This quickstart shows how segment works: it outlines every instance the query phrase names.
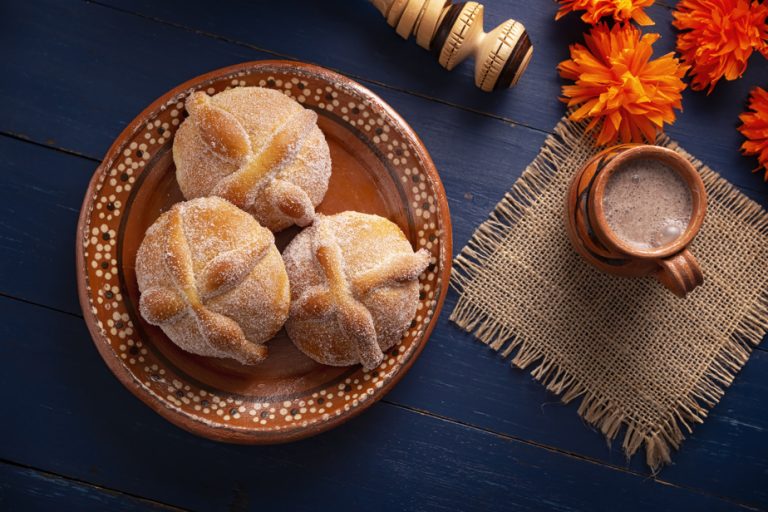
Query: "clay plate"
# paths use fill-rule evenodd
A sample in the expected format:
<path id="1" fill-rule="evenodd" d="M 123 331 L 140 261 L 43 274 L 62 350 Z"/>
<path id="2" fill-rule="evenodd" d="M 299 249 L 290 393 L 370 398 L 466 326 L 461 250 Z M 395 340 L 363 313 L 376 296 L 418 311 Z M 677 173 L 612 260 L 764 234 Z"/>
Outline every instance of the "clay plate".
<path id="1" fill-rule="evenodd" d="M 200 76 L 168 92 L 143 111 L 117 138 L 93 176 L 82 206 L 77 233 L 77 273 L 81 306 L 95 345 L 109 367 L 128 389 L 171 422 L 194 433 L 216 440 L 246 443 L 275 443 L 303 438 L 331 428 L 353 417 L 382 397 L 405 374 L 423 348 L 435 324 L 446 293 L 451 263 L 451 224 L 444 190 L 428 152 L 409 126 L 380 98 L 350 79 L 316 66 L 286 61 L 258 61 L 229 67 Z M 137 312 L 138 294 L 134 265 L 136 252 L 146 229 L 160 214 L 182 198 L 176 182 L 171 148 L 174 133 L 184 116 L 183 101 L 191 91 L 204 90 L 211 94 L 233 87 L 249 85 L 276 88 L 319 114 L 319 124 L 330 146 L 333 168 L 329 190 L 318 211 L 328 214 L 351 209 L 385 216 L 399 225 L 416 249 L 424 247 L 432 254 L 431 264 L 420 277 L 420 301 L 415 319 L 401 342 L 387 353 L 381 367 L 367 373 L 359 366 L 338 368 L 317 364 L 299 352 L 282 331 L 268 343 L 270 355 L 264 364 L 247 368 L 233 361 L 195 356 L 178 349 L 158 328 L 146 324 Z M 299 230 L 294 227 L 276 235 L 281 250 Z"/>

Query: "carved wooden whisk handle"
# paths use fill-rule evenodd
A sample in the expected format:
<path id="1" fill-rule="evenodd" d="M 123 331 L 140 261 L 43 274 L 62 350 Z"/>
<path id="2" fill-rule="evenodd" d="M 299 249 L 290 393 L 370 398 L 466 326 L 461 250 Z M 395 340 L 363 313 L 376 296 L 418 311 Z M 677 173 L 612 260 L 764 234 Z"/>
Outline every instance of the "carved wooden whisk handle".
<path id="1" fill-rule="evenodd" d="M 370 0 L 404 40 L 414 34 L 419 45 L 433 52 L 442 66 L 449 70 L 470 56 L 475 57 L 475 84 L 485 92 L 514 86 L 525 71 L 532 55 L 533 47 L 524 26 L 511 18 L 487 33 L 483 29 L 483 5 L 473 1 L 451 4 L 449 0 Z"/>

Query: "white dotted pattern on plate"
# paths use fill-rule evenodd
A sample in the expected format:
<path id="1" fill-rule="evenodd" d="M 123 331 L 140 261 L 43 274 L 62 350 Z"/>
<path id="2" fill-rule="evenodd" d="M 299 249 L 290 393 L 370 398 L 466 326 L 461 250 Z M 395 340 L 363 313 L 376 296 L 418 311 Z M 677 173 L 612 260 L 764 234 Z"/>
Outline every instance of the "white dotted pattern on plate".
<path id="1" fill-rule="evenodd" d="M 360 369 L 343 381 L 302 397 L 266 402 L 253 398 L 194 387 L 162 363 L 138 336 L 127 309 L 119 284 L 116 237 L 121 214 L 136 180 L 146 164 L 161 147 L 170 141 L 183 116 L 184 99 L 190 90 L 174 98 L 151 114 L 147 123 L 133 134 L 110 162 L 96 187 L 90 206 L 83 244 L 91 310 L 103 337 L 128 370 L 146 391 L 169 407 L 212 426 L 240 427 L 267 431 L 302 428 L 349 412 L 375 395 L 412 354 L 434 313 L 441 285 L 439 274 L 442 227 L 431 180 L 422 171 L 423 166 L 418 155 L 396 123 L 355 90 L 340 84 L 331 84 L 309 71 L 256 68 L 252 71 L 234 73 L 205 82 L 195 89 L 212 94 L 234 87 L 254 85 L 276 89 L 306 106 L 332 114 L 358 130 L 373 142 L 397 176 L 410 203 L 418 237 L 417 245 L 431 251 L 431 266 L 419 277 L 420 301 L 415 320 L 401 342 L 387 354 L 384 363 L 369 373 Z"/>

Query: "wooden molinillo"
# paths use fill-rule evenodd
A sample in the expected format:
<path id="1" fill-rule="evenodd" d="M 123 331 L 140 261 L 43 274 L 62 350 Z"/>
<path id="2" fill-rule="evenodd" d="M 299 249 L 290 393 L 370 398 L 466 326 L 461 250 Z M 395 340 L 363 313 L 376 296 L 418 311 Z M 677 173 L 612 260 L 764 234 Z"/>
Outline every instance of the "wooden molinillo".
<path id="1" fill-rule="evenodd" d="M 475 84 L 485 92 L 514 86 L 524 72 L 532 56 L 533 48 L 524 26 L 513 19 L 509 19 L 488 33 L 483 31 L 483 5 L 472 1 L 453 4 L 448 0 L 370 0 L 404 40 L 414 34 L 418 44 L 438 57 L 440 65 L 450 70 L 471 55 L 475 57 Z"/>

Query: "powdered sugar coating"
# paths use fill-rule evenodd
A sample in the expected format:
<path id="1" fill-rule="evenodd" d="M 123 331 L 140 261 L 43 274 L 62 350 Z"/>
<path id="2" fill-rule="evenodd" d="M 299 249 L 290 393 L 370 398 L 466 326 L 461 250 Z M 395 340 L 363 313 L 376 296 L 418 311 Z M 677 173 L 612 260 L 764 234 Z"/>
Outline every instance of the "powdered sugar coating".
<path id="1" fill-rule="evenodd" d="M 223 199 L 210 197 L 179 203 L 159 217 L 148 229 L 138 251 L 136 259 L 136 275 L 141 294 L 151 290 L 166 290 L 182 299 L 184 306 L 183 312 L 160 325 L 167 336 L 182 349 L 203 356 L 235 358 L 242 361 L 239 352 L 229 353 L 216 348 L 202 331 L 201 319 L 192 312 L 185 292 L 171 273 L 168 262 L 168 255 L 180 248 L 168 245 L 174 243 L 170 236 L 172 215 L 179 213 L 182 221 L 184 242 L 181 253 L 191 262 L 194 288 L 206 310 L 229 318 L 239 326 L 248 342 L 259 345 L 267 341 L 281 328 L 288 314 L 289 298 L 289 283 L 280 254 L 274 244 L 274 236 L 251 217 Z M 257 247 L 251 254 L 247 247 Z"/>
<path id="2" fill-rule="evenodd" d="M 319 246 L 337 246 L 341 254 L 344 272 L 355 300 L 364 306 L 372 317 L 378 345 L 383 352 L 395 345 L 402 337 L 415 315 L 419 298 L 418 280 L 414 278 L 395 283 L 389 283 L 361 292 L 353 284 L 360 277 L 379 270 L 386 270 L 400 255 L 411 255 L 420 269 L 416 273 L 423 271 L 428 259 L 424 251 L 414 254 L 411 245 L 397 225 L 382 217 L 350 211 L 330 216 L 318 215 L 314 224 L 297 235 L 284 251 L 283 256 L 291 287 L 292 312 L 285 329 L 297 347 L 310 357 L 324 364 L 339 366 L 361 363 L 356 341 L 339 326 L 338 311 L 327 317 L 309 317 L 296 314 L 296 306 L 309 296 L 329 288 L 328 278 L 315 256 Z"/>
<path id="3" fill-rule="evenodd" d="M 273 231 L 279 231 L 297 222 L 274 206 L 267 189 L 271 183 L 277 180 L 294 185 L 305 192 L 313 206 L 317 206 L 322 200 L 327 190 L 331 169 L 330 152 L 322 131 L 315 125 L 303 140 L 297 142 L 295 157 L 288 164 L 256 183 L 251 190 L 252 203 L 248 210 L 260 223 Z M 251 155 L 255 157 L 265 151 L 279 130 L 293 117 L 304 110 L 300 104 L 278 91 L 259 87 L 238 87 L 221 92 L 210 98 L 211 104 L 230 114 L 246 134 Z M 186 199 L 209 196 L 220 182 L 242 168 L 243 162 L 224 156 L 204 141 L 197 125 L 188 117 L 180 126 L 174 139 L 173 153 L 178 183 Z"/>

